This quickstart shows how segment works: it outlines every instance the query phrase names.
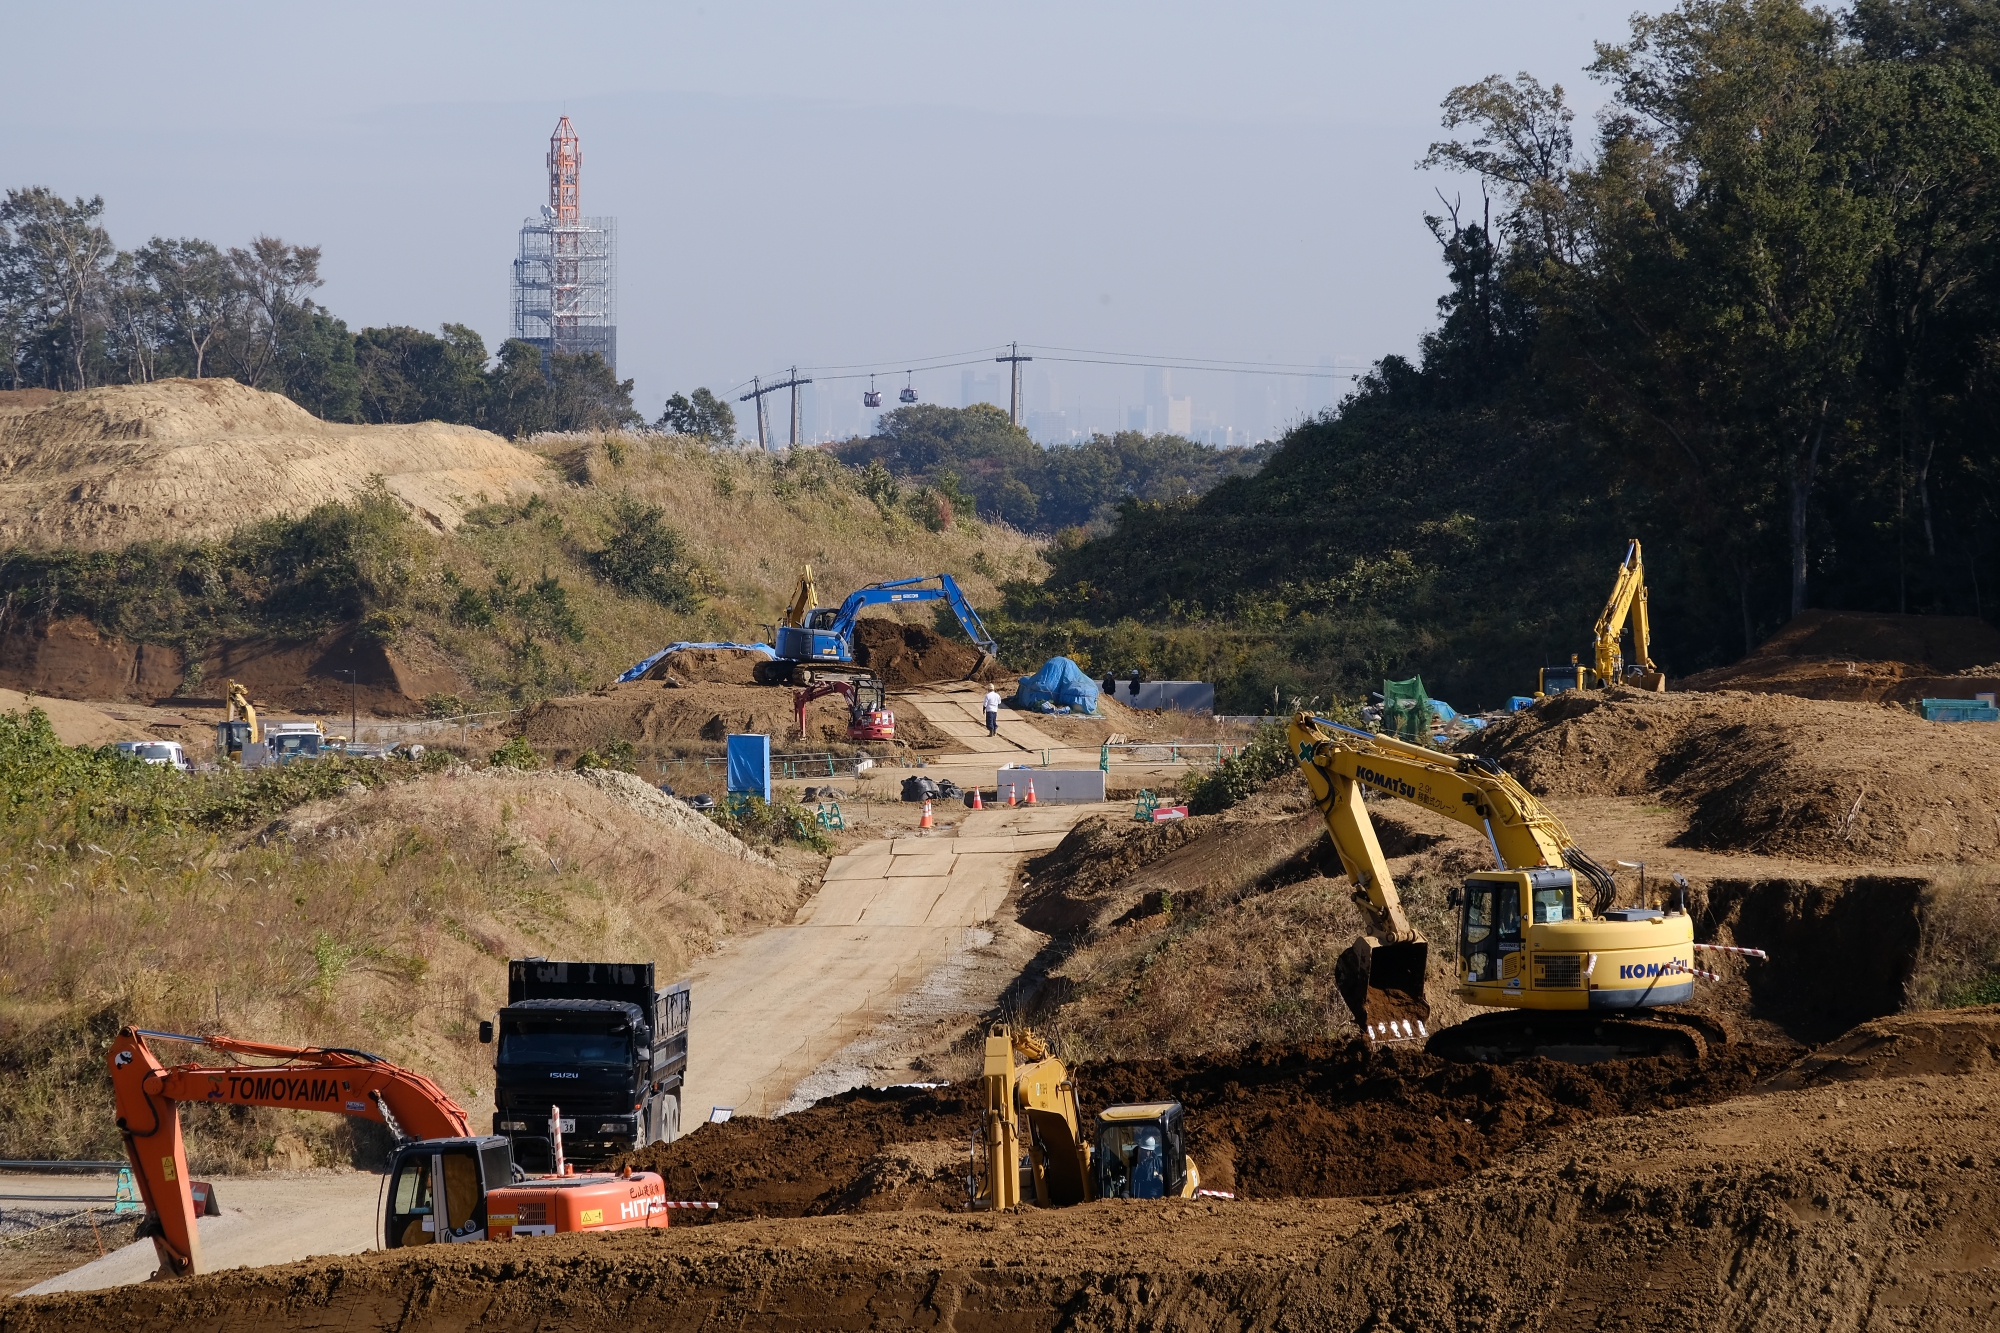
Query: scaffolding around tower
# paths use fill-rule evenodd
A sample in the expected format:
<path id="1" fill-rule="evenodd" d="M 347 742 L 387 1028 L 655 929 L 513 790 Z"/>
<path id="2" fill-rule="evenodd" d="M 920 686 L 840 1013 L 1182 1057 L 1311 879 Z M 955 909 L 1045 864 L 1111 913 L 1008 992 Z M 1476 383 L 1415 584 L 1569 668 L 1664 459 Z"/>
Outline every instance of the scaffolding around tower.
<path id="1" fill-rule="evenodd" d="M 548 154 L 549 198 L 540 217 L 524 220 L 512 277 L 512 337 L 541 347 L 545 369 L 550 353 L 579 354 L 594 351 L 615 369 L 617 357 L 616 280 L 616 219 L 580 216 L 580 142 L 567 116 L 562 117 L 552 137 Z"/>

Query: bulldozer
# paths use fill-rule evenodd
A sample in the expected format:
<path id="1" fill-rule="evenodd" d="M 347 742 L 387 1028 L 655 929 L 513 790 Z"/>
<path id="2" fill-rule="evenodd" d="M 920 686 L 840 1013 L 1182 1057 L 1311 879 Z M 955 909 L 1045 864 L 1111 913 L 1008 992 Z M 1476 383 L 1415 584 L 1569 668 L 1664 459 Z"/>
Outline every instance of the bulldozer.
<path id="1" fill-rule="evenodd" d="M 109 1060 L 117 1123 L 144 1208 L 138 1235 L 152 1240 L 160 1262 L 158 1279 L 204 1272 L 196 1216 L 209 1199 L 194 1199 L 178 1107 L 184 1101 L 322 1111 L 381 1122 L 396 1139 L 380 1223 L 383 1248 L 536 1237 L 565 1232 L 665 1228 L 669 1217 L 663 1178 L 652 1172 L 577 1174 L 562 1157 L 560 1108 L 551 1111 L 555 1173 L 528 1178 L 514 1166 L 509 1138 L 473 1135 L 468 1115 L 435 1082 L 364 1051 L 348 1049 L 281 1046 L 214 1035 L 191 1035 L 127 1027 L 110 1043 Z M 162 1065 L 148 1041 L 181 1042 L 264 1063 Z"/>
<path id="2" fill-rule="evenodd" d="M 1076 1085 L 1067 1067 L 1032 1030 L 1000 1024 L 991 1028 L 985 1041 L 983 1087 L 985 1110 L 976 1142 L 980 1161 L 970 1177 L 973 1207 L 997 1210 L 1017 1208 L 1030 1194 L 1039 1206 L 1066 1206 L 1104 1198 L 1193 1198 L 1203 1191 L 1197 1163 L 1184 1153 L 1184 1111 L 1179 1102 L 1170 1100 L 1109 1106 L 1098 1114 L 1094 1141 L 1085 1137 Z M 1027 1163 L 1022 1165 L 1022 1121 L 1026 1131 Z"/>
<path id="3" fill-rule="evenodd" d="M 1651 634 L 1641 546 L 1637 538 L 1633 538 L 1615 576 L 1613 589 L 1593 628 L 1594 652 L 1592 665 L 1585 666 L 1574 653 L 1567 668 L 1542 668 L 1535 698 L 1572 689 L 1605 688 L 1615 684 L 1652 692 L 1665 691 L 1665 677 L 1650 657 Z M 1622 655 L 1622 638 L 1629 618 L 1633 635 L 1633 660 L 1627 663 Z"/>
<path id="4" fill-rule="evenodd" d="M 1727 1031 L 1703 1016 L 1661 1010 L 1692 998 L 1695 977 L 1693 925 L 1684 900 L 1618 908 L 1613 873 L 1581 851 L 1559 819 L 1490 758 L 1447 754 L 1300 712 L 1288 724 L 1288 737 L 1366 923 L 1366 930 L 1336 962 L 1335 982 L 1368 1043 L 1425 1042 L 1432 1053 L 1463 1060 L 1497 1062 L 1537 1055 L 1576 1062 L 1666 1054 L 1700 1059 Z M 1493 1011 L 1433 1033 L 1426 993 L 1430 944 L 1408 919 L 1364 802 L 1363 792 L 1416 804 L 1480 831 L 1491 850 L 1497 869 L 1472 873 L 1447 899 L 1458 912 L 1452 987 L 1457 999 Z"/>

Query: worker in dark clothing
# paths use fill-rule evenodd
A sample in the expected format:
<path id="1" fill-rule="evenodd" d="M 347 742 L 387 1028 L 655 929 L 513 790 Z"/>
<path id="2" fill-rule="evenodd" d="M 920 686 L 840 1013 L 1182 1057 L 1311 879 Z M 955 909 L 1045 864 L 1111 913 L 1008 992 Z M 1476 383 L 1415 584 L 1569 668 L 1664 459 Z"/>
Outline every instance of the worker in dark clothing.
<path id="1" fill-rule="evenodd" d="M 1128 686 L 1134 705 L 1136 706 L 1142 675 L 1140 668 L 1134 667 L 1129 674 Z"/>

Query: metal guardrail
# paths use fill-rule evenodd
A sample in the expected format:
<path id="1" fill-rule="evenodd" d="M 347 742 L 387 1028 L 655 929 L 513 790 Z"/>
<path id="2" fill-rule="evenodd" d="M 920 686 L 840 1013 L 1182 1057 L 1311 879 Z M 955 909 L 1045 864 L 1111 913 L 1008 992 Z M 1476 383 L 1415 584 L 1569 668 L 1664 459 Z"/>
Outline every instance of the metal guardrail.
<path id="1" fill-rule="evenodd" d="M 67 1159 L 54 1160 L 11 1159 L 0 1161 L 0 1170 L 27 1171 L 47 1173 L 75 1172 L 82 1173 L 114 1173 L 128 1166 L 128 1162 L 121 1160 L 104 1161 Z"/>
<path id="2" fill-rule="evenodd" d="M 1182 763 L 1206 762 L 1220 764 L 1224 759 L 1233 757 L 1245 747 L 1245 742 L 1159 741 L 1100 745 L 1101 758 L 1107 760 L 1114 756 L 1113 752 L 1127 752 L 1122 756 L 1128 761 Z M 1153 754 L 1139 754 L 1145 751 L 1158 752 Z"/>
<path id="3" fill-rule="evenodd" d="M 776 780 L 852 775 L 861 770 L 858 765 L 874 766 L 878 761 L 870 755 L 837 756 L 829 752 L 771 755 L 771 777 Z M 727 769 L 727 756 L 705 756 L 698 761 L 704 770 L 718 767 Z"/>

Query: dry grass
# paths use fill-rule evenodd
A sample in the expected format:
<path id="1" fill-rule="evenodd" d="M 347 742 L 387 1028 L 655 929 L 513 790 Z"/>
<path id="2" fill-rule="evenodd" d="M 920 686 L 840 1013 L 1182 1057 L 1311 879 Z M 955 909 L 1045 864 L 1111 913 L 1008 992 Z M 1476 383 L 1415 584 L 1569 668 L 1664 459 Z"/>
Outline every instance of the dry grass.
<path id="1" fill-rule="evenodd" d="M 977 606 L 997 605 L 1001 581 L 1047 577 L 1041 542 L 1003 525 L 967 521 L 934 533 L 901 507 L 884 508 L 855 489 L 855 474 L 816 449 L 783 454 L 711 450 L 697 441 L 668 435 L 616 435 L 584 439 L 562 437 L 533 440 L 558 477 L 536 501 L 481 510 L 455 532 L 426 540 L 396 643 L 415 662 L 449 660 L 469 678 L 471 693 L 483 704 L 520 703 L 601 684 L 668 641 L 764 639 L 792 595 L 802 565 L 811 564 L 824 602 L 873 581 L 951 571 Z M 685 539 L 706 598 L 698 611 L 679 612 L 613 591 L 592 574 L 588 558 L 606 542 L 615 505 L 623 496 L 663 510 L 668 523 Z M 510 635 L 453 621 L 457 583 L 485 593 L 499 576 L 522 588 L 547 574 L 560 579 L 585 631 L 581 644 L 544 638 L 528 647 Z"/>
<path id="2" fill-rule="evenodd" d="M 491 1112 L 490 1049 L 475 1042 L 475 1023 L 505 1001 L 505 958 L 526 954 L 652 961 L 670 978 L 723 935 L 786 916 L 799 899 L 794 877 L 692 840 L 574 774 L 444 774 L 299 808 L 255 837 L 232 839 L 153 833 L 64 849 L 17 824 L 0 870 L 0 1063 L 9 1089 L 0 1102 L 0 1156 L 109 1158 L 121 1154 L 111 1117 L 102 1051 L 120 1024 L 369 1049 L 437 1078 L 478 1122 Z M 191 1107 L 186 1116 L 194 1159 L 205 1172 L 365 1161 L 381 1147 L 346 1121 L 291 1113 Z M 188 1058 L 189 1048 L 164 1047 L 164 1059 Z"/>
<path id="3" fill-rule="evenodd" d="M 1906 1008 L 1924 1009 L 2000 1002 L 2000 872 L 1989 866 L 1953 866 L 1934 876 L 1925 895 L 1918 951 L 1906 989 Z"/>

